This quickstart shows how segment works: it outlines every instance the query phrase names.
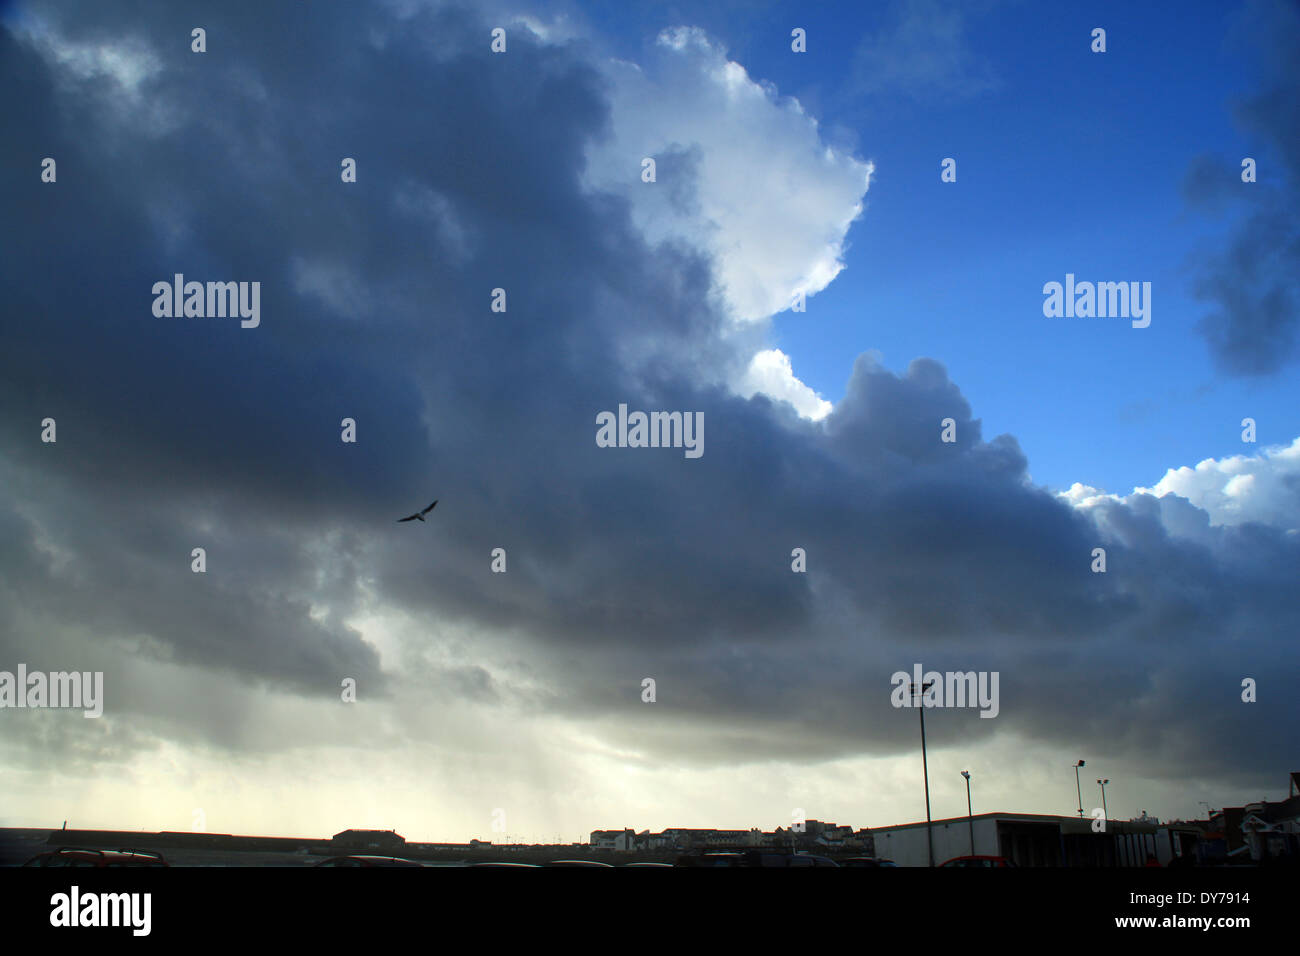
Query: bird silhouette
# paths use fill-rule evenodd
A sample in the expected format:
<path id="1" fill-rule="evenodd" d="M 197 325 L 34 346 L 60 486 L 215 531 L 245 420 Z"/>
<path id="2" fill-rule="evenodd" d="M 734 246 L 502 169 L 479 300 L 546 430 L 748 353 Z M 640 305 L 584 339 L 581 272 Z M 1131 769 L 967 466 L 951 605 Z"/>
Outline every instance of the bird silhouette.
<path id="1" fill-rule="evenodd" d="M 425 521 L 424 515 L 431 511 L 435 507 L 438 502 L 436 500 L 422 511 L 401 519 L 397 519 L 399 523 L 414 520 Z"/>

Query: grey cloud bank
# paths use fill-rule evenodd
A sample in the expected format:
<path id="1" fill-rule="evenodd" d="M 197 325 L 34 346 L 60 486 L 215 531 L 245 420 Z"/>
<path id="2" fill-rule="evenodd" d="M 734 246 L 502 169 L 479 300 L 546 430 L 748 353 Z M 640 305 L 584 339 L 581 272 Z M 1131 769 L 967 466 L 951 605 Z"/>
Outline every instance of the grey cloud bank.
<path id="1" fill-rule="evenodd" d="M 1260 152 L 1254 157 L 1268 170 L 1255 182 L 1243 183 L 1237 156 L 1230 161 L 1205 154 L 1191 164 L 1184 179 L 1184 194 L 1194 210 L 1236 217 L 1226 249 L 1207 250 L 1193 257 L 1192 293 L 1208 307 L 1196 325 L 1219 368 L 1231 375 L 1246 377 L 1274 375 L 1300 358 L 1300 122 L 1300 60 L 1294 53 L 1300 46 L 1300 9 L 1281 0 L 1261 0 L 1244 5 L 1236 16 L 1237 42 L 1246 42 L 1259 69 L 1255 91 L 1231 103 L 1235 122 Z"/>
<path id="2" fill-rule="evenodd" d="M 839 403 L 821 424 L 798 420 L 767 398 L 742 399 L 713 384 L 748 357 L 716 301 L 710 259 L 683 243 L 645 243 L 622 199 L 582 187 L 586 149 L 609 124 L 602 78 L 580 47 L 537 45 L 522 31 L 492 60 L 485 25 L 460 8 L 361 9 L 346 23 L 300 5 L 208 12 L 209 60 L 196 67 L 185 44 L 193 15 L 170 4 L 143 5 L 133 31 L 153 66 L 130 92 L 111 76 L 70 77 L 40 45 L 0 31 L 0 132 L 61 159 L 58 187 L 41 185 L 22 150 L 0 155 L 0 201 L 29 225 L 0 239 L 6 347 L 0 354 L 0 479 L 11 492 L 0 506 L 0 657 L 41 662 L 42 635 L 56 633 L 65 654 L 103 640 L 121 651 L 105 673 L 156 660 L 284 694 L 326 701 L 349 675 L 369 700 L 416 692 L 355 621 L 381 611 L 477 638 L 444 673 L 446 692 L 528 713 L 597 721 L 602 737 L 684 765 L 893 753 L 913 745 L 913 722 L 898 720 L 886 694 L 863 694 L 918 658 L 947 671 L 999 671 L 1006 702 L 997 721 L 969 721 L 973 742 L 999 731 L 1064 745 L 1086 734 L 1154 776 L 1179 775 L 1194 748 L 1206 774 L 1258 780 L 1297 739 L 1298 718 L 1282 694 L 1263 694 L 1248 719 L 1232 691 L 1236 670 L 1296 686 L 1294 577 L 1300 541 L 1264 524 L 1208 528 L 1196 543 L 1170 531 L 1171 499 L 1144 497 L 1080 512 L 1028 481 L 1028 462 L 1013 436 L 989 438 L 941 362 L 922 357 L 896 375 L 869 353 L 855 360 Z M 269 321 L 255 337 L 233 323 L 156 321 L 140 292 L 174 271 L 206 276 L 261 276 Z M 710 423 L 709 455 L 613 454 L 592 441 L 592 414 L 613 396 L 638 409 L 688 409 Z M 120 14 L 88 5 L 38 6 L 67 44 L 121 39 Z M 438 478 L 438 536 L 394 536 L 390 503 L 423 498 L 431 474 Z M 399 198 L 415 187 L 442 197 L 434 213 L 467 225 L 472 244 L 405 212 Z M 658 680 L 657 716 L 627 716 L 626 702 L 645 673 Z M 165 703 L 153 732 L 181 736 L 187 701 Z M 510 550 L 510 573 L 493 575 L 485 555 L 499 543 Z M 509 287 L 510 312 L 490 315 L 484 290 Z M 358 182 L 338 183 L 338 157 L 357 154 Z M 35 423 L 58 416 L 58 445 L 41 445 Z M 791 574 L 787 556 L 795 544 L 808 550 L 809 573 Z M 337 441 L 341 416 L 358 421 L 356 446 Z M 1106 546 L 1110 572 L 1090 574 L 1089 554 Z M 516 661 L 527 682 L 478 665 Z M 209 572 L 191 574 L 188 554 L 205 546 Z M 1261 714 L 1279 730 L 1271 741 L 1251 732 Z M 957 442 L 939 442 L 939 421 L 954 418 Z M 1160 727 L 1158 745 L 1132 729 Z"/>

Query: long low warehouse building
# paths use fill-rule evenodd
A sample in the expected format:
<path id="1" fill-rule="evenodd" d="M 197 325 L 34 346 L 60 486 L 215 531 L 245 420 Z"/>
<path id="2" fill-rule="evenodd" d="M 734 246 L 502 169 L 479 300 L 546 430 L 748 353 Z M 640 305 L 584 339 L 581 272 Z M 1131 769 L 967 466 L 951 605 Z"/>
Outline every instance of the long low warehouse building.
<path id="1" fill-rule="evenodd" d="M 989 813 L 974 816 L 935 820 L 931 825 L 935 866 L 956 857 L 974 855 L 1003 857 L 1019 867 L 1064 866 L 1111 867 L 1144 866 L 1152 855 L 1163 866 L 1178 851 L 1158 824 L 1150 822 L 1108 820 L 1104 832 L 1094 832 L 1092 818 L 1012 813 Z M 928 866 L 927 824 L 922 822 L 873 829 L 876 854 L 903 866 Z"/>

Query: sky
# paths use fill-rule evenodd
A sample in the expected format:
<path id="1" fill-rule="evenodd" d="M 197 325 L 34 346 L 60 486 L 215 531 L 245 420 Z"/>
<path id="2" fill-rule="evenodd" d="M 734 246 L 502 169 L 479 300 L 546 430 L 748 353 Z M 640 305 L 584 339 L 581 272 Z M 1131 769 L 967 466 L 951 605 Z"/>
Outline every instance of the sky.
<path id="1" fill-rule="evenodd" d="M 0 8 L 0 529 L 0 670 L 103 672 L 103 713 L 0 706 L 0 824 L 316 835 L 353 827 L 396 829 L 411 840 L 584 840 L 593 828 L 785 827 L 803 817 L 874 827 L 925 818 L 917 713 L 891 703 L 893 673 L 927 670 L 999 674 L 997 716 L 946 706 L 925 714 L 934 817 L 964 814 L 967 769 L 976 811 L 1075 812 L 1074 762 L 1086 758 L 1084 809 L 1101 802 L 1093 777 L 1106 777 L 1111 816 L 1193 817 L 1212 807 L 1283 797 L 1300 735 L 1294 582 L 1300 567 L 1300 60 L 1300 8 L 1288 2 L 1090 5 L 1085 11 L 1021 2 L 611 4 L 389 0 L 365 5 L 10 2 Z M 1121 317 L 1048 317 L 1045 284 L 1081 281 L 1150 283 L 1150 326 Z M 622 406 L 703 421 L 701 450 L 604 446 L 596 423 Z M 160 313 L 155 284 L 257 281 L 258 318 Z M 396 522 L 437 498 L 427 522 Z"/>

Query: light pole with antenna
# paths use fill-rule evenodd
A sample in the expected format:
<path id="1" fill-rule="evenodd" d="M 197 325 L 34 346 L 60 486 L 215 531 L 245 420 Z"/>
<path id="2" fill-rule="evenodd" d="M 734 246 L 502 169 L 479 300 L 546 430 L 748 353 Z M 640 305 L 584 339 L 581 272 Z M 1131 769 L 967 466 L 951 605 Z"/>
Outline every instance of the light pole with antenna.
<path id="1" fill-rule="evenodd" d="M 920 717 L 921 736 L 923 752 L 923 766 L 925 785 L 927 824 L 928 865 L 934 868 L 933 838 L 931 822 L 931 813 L 930 798 L 928 786 L 928 765 L 924 721 L 924 708 L 923 693 L 933 686 L 934 680 L 919 686 L 914 682 L 909 683 L 914 700 L 922 697 L 918 706 Z"/>
<path id="2" fill-rule="evenodd" d="M 970 779 L 971 775 L 969 771 L 963 770 L 960 774 L 965 778 L 968 800 L 968 822 L 970 837 L 970 854 L 974 857 L 973 822 L 973 815 L 971 805 L 971 798 Z"/>

